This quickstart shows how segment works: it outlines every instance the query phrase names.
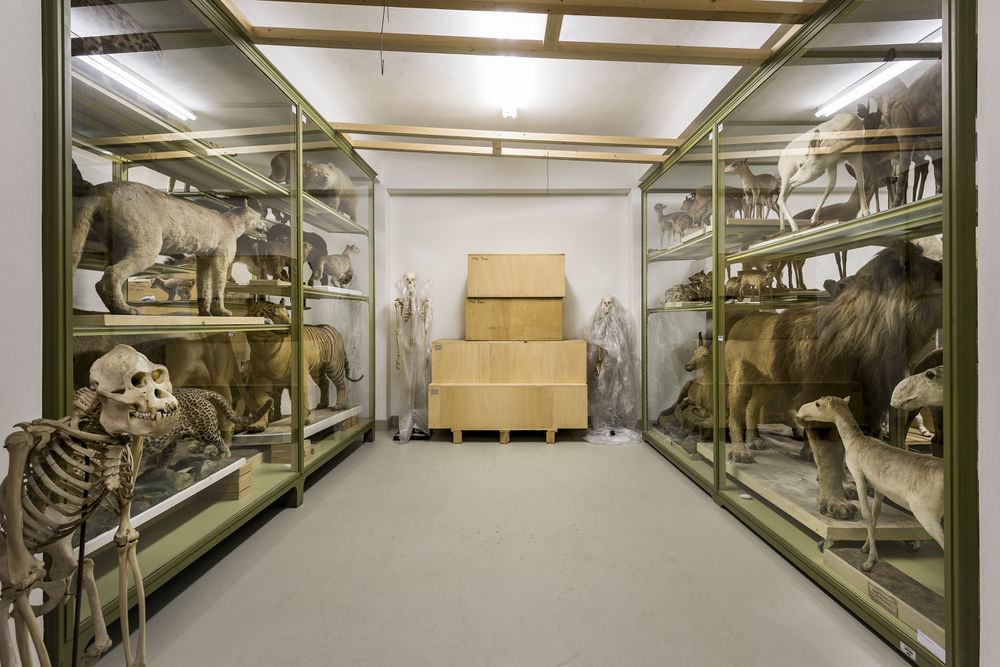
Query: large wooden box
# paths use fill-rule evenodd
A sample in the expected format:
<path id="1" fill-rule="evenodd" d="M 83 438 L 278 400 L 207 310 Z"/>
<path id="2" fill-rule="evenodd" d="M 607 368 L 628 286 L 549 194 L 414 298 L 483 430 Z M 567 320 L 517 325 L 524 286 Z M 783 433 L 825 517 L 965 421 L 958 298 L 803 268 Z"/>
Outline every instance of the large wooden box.
<path id="1" fill-rule="evenodd" d="M 431 382 L 452 384 L 459 383 L 586 383 L 586 342 L 582 340 L 551 341 L 480 341 L 439 340 L 432 343 L 431 352 Z"/>
<path id="2" fill-rule="evenodd" d="M 467 298 L 466 303 L 465 320 L 466 324 L 465 339 L 470 341 L 563 340 L 563 298 Z"/>
<path id="3" fill-rule="evenodd" d="M 430 428 L 442 428 L 456 430 L 550 430 L 587 427 L 587 383 L 545 384 L 446 384 L 430 383 L 428 401 Z"/>
<path id="4" fill-rule="evenodd" d="M 468 259 L 468 279 L 467 296 L 488 298 L 499 297 L 565 297 L 565 254 L 469 254 Z"/>

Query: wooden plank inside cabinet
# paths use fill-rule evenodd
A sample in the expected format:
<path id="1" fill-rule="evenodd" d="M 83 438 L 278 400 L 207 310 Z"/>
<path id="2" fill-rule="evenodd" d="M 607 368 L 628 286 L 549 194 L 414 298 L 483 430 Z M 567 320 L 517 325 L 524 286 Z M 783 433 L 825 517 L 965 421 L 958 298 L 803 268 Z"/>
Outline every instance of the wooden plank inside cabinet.
<path id="1" fill-rule="evenodd" d="M 439 340 L 433 342 L 431 354 L 431 382 L 436 383 L 586 383 L 586 341 L 580 340 L 552 341 L 477 341 Z"/>
<path id="2" fill-rule="evenodd" d="M 468 259 L 468 282 L 467 293 L 468 297 L 565 297 L 565 254 L 469 254 Z"/>
<path id="3" fill-rule="evenodd" d="M 494 341 L 539 340 L 549 341 L 562 340 L 563 298 L 467 298 L 466 303 L 466 340 L 475 341 Z"/>
<path id="4" fill-rule="evenodd" d="M 444 384 L 430 383 L 428 400 L 430 428 L 446 428 L 457 430 L 546 430 L 587 427 L 587 383 L 543 384 Z"/>

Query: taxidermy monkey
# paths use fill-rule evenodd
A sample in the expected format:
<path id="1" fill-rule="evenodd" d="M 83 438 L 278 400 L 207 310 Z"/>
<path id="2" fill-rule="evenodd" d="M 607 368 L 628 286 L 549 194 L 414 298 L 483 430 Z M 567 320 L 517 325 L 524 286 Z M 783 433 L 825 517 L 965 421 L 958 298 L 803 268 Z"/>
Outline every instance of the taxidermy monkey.
<path id="1" fill-rule="evenodd" d="M 96 185 L 87 195 L 74 199 L 72 261 L 74 270 L 79 263 L 87 236 L 92 227 L 101 230 L 103 239 L 114 241 L 112 260 L 95 289 L 110 312 L 136 315 L 139 311 L 127 304 L 122 293 L 122 284 L 130 277 L 152 266 L 159 255 L 184 254 L 195 255 L 199 315 L 232 315 L 224 306 L 224 293 L 228 271 L 236 252 L 237 237 L 248 232 L 265 234 L 266 226 L 259 213 L 245 204 L 222 213 L 172 196 L 141 183 L 118 181 Z"/>
<path id="2" fill-rule="evenodd" d="M 191 296 L 194 280 L 185 278 L 171 278 L 165 279 L 161 277 L 155 277 L 151 282 L 151 287 L 161 289 L 168 294 L 168 301 L 181 300 L 189 300 Z"/>

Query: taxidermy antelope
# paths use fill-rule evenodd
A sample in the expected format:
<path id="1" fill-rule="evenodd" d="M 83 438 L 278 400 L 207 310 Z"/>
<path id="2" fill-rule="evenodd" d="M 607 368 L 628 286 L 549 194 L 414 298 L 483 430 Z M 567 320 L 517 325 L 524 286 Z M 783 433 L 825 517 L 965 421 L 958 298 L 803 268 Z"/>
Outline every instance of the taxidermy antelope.
<path id="1" fill-rule="evenodd" d="M 743 182 L 744 204 L 744 217 L 767 217 L 773 209 L 773 202 L 780 190 L 780 179 L 770 174 L 753 174 L 748 165 L 748 159 L 746 158 L 728 164 L 725 169 L 725 173 L 737 173 Z"/>
<path id="2" fill-rule="evenodd" d="M 833 422 L 844 445 L 846 464 L 856 484 L 861 512 L 867 531 L 867 540 L 861 548 L 869 556 L 861 568 L 869 572 L 878 560 L 874 534 L 883 498 L 886 497 L 910 511 L 925 530 L 943 549 L 944 533 L 942 523 L 944 512 L 944 465 L 941 459 L 900 449 L 884 443 L 880 440 L 863 434 L 848 406 L 849 398 L 827 396 L 805 404 L 798 411 L 798 418 L 812 422 Z M 874 492 L 874 503 L 869 508 L 867 491 L 870 484 Z"/>
<path id="3" fill-rule="evenodd" d="M 42 667 L 51 666 L 35 617 L 55 607 L 66 597 L 76 566 L 71 540 L 78 527 L 99 507 L 111 508 L 119 514 L 119 527 L 114 538 L 118 553 L 120 615 L 126 666 L 146 667 L 146 635 L 144 588 L 136 554 L 139 534 L 130 522 L 131 503 L 142 454 L 144 437 L 167 434 L 177 421 L 178 407 L 166 367 L 154 364 L 131 347 L 118 345 L 90 366 L 90 387 L 76 391 L 73 416 L 58 420 L 38 419 L 18 425 L 22 430 L 9 435 L 4 443 L 10 455 L 9 466 L 0 497 L 0 543 L 4 562 L 0 566 L 3 600 L 15 622 L 17 652 L 23 666 L 32 665 L 32 647 Z M 112 645 L 103 618 L 91 559 L 84 559 L 80 576 L 89 601 L 95 628 L 95 642 L 85 651 L 84 664 L 93 664 Z M 128 576 L 131 571 L 138 601 L 138 644 L 134 659 L 131 651 L 128 614 Z M 0 624 L 0 665 L 13 667 L 17 661 L 6 621 Z M 42 589 L 49 599 L 41 607 L 33 608 L 28 598 L 34 589 Z M 33 554 L 42 551 L 53 558 L 49 570 Z"/>
<path id="4" fill-rule="evenodd" d="M 660 248 L 664 247 L 664 236 L 665 234 L 669 244 L 674 238 L 680 238 L 686 230 L 694 226 L 694 223 L 691 216 L 686 211 L 676 211 L 668 213 L 663 213 L 664 205 L 658 202 L 654 207 L 658 217 L 658 221 L 661 233 L 660 240 Z"/>
<path id="5" fill-rule="evenodd" d="M 791 141 L 781 153 L 778 163 L 778 170 L 781 181 L 778 199 L 780 230 L 783 231 L 787 219 L 792 231 L 798 231 L 798 225 L 788 209 L 788 198 L 793 188 L 814 181 L 826 173 L 827 184 L 817 210 L 822 208 L 836 184 L 838 166 L 842 161 L 852 165 L 858 175 L 857 188 L 860 193 L 865 192 L 863 161 L 861 153 L 851 153 L 845 152 L 861 142 L 862 121 L 855 114 L 840 113 Z M 857 138 L 845 138 L 836 135 L 845 132 L 857 133 Z M 869 210 L 866 202 L 861 205 L 862 215 L 869 215 Z M 815 211 L 810 224 L 815 224 L 818 218 Z"/>

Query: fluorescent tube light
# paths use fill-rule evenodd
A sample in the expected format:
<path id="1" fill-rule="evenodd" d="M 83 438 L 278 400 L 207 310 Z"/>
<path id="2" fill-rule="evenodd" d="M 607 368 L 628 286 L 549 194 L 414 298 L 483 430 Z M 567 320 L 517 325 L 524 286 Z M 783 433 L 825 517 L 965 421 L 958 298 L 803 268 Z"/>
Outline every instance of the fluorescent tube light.
<path id="1" fill-rule="evenodd" d="M 887 66 L 883 66 L 876 70 L 874 75 L 859 82 L 815 112 L 815 117 L 825 117 L 829 116 L 881 86 L 892 79 L 900 75 L 920 62 L 915 60 L 892 63 Z"/>
<path id="2" fill-rule="evenodd" d="M 133 74 L 110 58 L 103 55 L 79 56 L 88 65 L 174 116 L 182 120 L 192 120 L 196 118 L 194 113 L 162 92 Z"/>

